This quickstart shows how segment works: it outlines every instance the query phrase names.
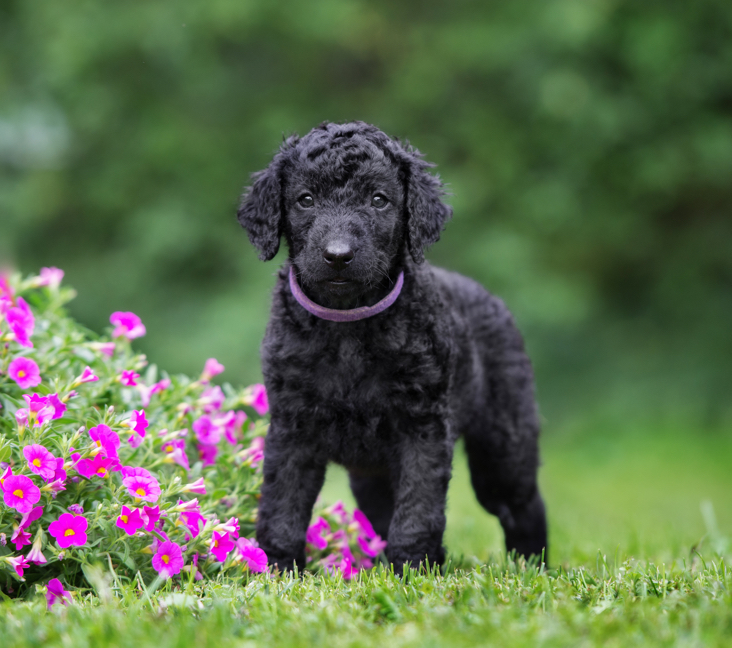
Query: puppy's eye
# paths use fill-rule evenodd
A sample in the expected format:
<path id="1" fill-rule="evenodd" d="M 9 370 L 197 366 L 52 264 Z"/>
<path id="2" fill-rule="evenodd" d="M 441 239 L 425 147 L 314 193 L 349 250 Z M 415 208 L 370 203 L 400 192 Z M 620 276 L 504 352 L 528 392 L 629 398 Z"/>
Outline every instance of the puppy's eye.
<path id="1" fill-rule="evenodd" d="M 308 208 L 313 207 L 314 203 L 313 197 L 309 194 L 305 194 L 300 196 L 297 201 L 300 206 L 304 208 Z"/>
<path id="2" fill-rule="evenodd" d="M 388 204 L 388 200 L 384 196 L 380 194 L 376 194 L 372 199 L 371 206 L 378 208 L 383 208 Z"/>

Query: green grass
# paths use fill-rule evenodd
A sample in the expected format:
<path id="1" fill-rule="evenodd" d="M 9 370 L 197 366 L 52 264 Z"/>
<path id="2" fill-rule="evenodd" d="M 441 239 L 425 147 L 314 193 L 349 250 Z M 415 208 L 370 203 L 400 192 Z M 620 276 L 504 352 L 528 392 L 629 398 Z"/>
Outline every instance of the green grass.
<path id="1" fill-rule="evenodd" d="M 75 606 L 46 613 L 43 599 L 0 604 L 0 646 L 155 646 L 159 648 L 178 646 L 458 646 L 481 645 L 510 646 L 727 646 L 732 645 L 732 567 L 727 539 L 732 533 L 732 440 L 722 434 L 679 432 L 650 434 L 645 430 L 616 433 L 598 428 L 592 435 L 575 436 L 570 432 L 545 438 L 541 479 L 551 525 L 551 564 L 548 570 L 504 559 L 500 526 L 478 506 L 472 493 L 462 451 L 458 450 L 449 497 L 446 542 L 451 560 L 442 574 L 415 574 L 400 580 L 382 568 L 351 582 L 307 574 L 301 579 L 268 580 L 260 576 L 241 583 L 184 584 L 181 593 L 167 584 L 154 593 L 128 587 L 116 588 L 112 579 L 100 573 L 93 592 L 79 594 Z M 351 501 L 343 471 L 332 469 L 324 490 L 323 499 Z"/>

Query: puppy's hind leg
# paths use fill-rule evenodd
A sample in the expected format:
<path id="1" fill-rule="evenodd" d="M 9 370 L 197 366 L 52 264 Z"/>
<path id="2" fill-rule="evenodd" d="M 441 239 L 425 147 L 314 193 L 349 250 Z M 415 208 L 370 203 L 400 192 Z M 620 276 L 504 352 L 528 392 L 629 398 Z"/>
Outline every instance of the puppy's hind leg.
<path id="1" fill-rule="evenodd" d="M 533 555 L 547 560 L 547 526 L 544 504 L 536 482 L 537 453 L 528 449 L 514 449 L 513 456 L 501 455 L 505 450 L 473 435 L 466 436 L 465 442 L 472 482 L 478 501 L 489 512 L 498 517 L 504 532 L 506 548 L 509 553 L 513 550 L 527 558 Z"/>
<path id="2" fill-rule="evenodd" d="M 352 470 L 349 475 L 351 489 L 356 500 L 359 508 L 366 516 L 371 523 L 375 531 L 382 539 L 387 540 L 389 527 L 394 511 L 394 496 L 388 475 L 364 475 Z"/>

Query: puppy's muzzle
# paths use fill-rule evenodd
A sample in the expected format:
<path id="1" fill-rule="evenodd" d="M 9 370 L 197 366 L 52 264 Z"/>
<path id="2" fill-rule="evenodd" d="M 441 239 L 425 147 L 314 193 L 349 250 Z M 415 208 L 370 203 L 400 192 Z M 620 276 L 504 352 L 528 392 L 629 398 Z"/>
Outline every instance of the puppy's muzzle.
<path id="1" fill-rule="evenodd" d="M 348 243 L 341 241 L 335 241 L 327 245 L 323 253 L 324 262 L 331 268 L 335 270 L 343 270 L 352 262 L 355 256 L 355 252 Z"/>

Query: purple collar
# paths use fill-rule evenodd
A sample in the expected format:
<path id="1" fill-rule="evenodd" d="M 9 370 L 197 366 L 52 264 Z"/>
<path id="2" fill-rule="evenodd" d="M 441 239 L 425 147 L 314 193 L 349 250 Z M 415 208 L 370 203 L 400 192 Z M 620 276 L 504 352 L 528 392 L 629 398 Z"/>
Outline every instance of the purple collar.
<path id="1" fill-rule="evenodd" d="M 299 304 L 309 312 L 322 319 L 337 322 L 350 322 L 368 318 L 382 312 L 394 303 L 402 290 L 404 279 L 404 272 L 400 272 L 395 285 L 389 294 L 373 306 L 344 310 L 326 308 L 315 303 L 306 296 L 298 284 L 293 266 L 291 265 L 289 275 L 289 284 L 293 295 Z"/>

